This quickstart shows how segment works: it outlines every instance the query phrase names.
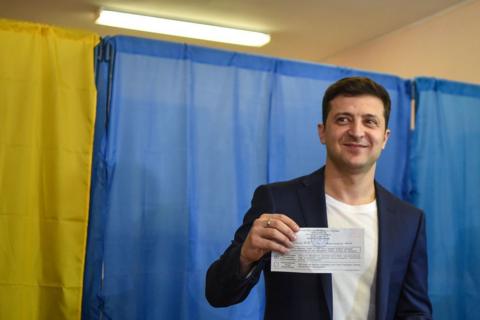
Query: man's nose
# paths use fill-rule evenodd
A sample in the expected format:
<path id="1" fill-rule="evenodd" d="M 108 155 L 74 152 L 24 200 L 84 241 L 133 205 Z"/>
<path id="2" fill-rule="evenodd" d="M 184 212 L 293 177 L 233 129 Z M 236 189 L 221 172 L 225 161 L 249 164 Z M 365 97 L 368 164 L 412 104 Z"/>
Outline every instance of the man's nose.
<path id="1" fill-rule="evenodd" d="M 350 136 L 357 138 L 359 138 L 363 137 L 364 133 L 364 129 L 362 124 L 361 121 L 353 121 L 351 124 L 348 132 Z"/>

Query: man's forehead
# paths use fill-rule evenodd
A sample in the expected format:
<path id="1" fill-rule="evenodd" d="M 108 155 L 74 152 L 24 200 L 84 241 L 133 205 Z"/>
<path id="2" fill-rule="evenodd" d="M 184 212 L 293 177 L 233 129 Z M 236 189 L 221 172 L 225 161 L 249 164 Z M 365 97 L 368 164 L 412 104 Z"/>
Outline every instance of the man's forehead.
<path id="1" fill-rule="evenodd" d="M 339 96 L 332 100 L 330 105 L 331 107 L 331 112 L 335 113 L 350 112 L 354 112 L 356 113 L 361 112 L 375 114 L 379 113 L 383 113 L 384 109 L 383 103 L 378 97 L 367 95 L 363 95 L 361 96 L 356 96 L 352 97 L 348 96 Z"/>
<path id="2" fill-rule="evenodd" d="M 382 100 L 378 97 L 373 95 L 367 94 L 363 94 L 361 95 L 357 95 L 353 96 L 347 95 L 339 95 L 332 99 L 331 102 L 336 103 L 348 103 L 361 102 L 365 103 L 378 104 L 382 106 L 383 106 L 383 104 Z"/>

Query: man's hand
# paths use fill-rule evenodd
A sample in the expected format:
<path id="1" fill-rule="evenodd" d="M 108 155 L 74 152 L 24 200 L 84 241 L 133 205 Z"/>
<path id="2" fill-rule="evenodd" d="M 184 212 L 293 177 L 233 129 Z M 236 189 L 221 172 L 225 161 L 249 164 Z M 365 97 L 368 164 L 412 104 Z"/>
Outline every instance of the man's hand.
<path id="1" fill-rule="evenodd" d="M 295 234 L 299 229 L 299 227 L 292 219 L 285 215 L 279 214 L 264 213 L 258 218 L 254 222 L 247 237 L 242 246 L 240 256 L 241 271 L 243 275 L 247 274 L 251 268 L 252 264 L 259 260 L 264 254 L 273 251 L 281 253 L 286 253 L 292 245 L 292 241 L 296 238 Z"/>

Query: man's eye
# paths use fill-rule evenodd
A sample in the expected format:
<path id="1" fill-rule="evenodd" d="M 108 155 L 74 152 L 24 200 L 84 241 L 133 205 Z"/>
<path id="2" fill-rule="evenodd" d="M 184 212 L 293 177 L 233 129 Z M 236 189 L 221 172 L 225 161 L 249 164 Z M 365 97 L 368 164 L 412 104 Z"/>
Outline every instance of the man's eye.
<path id="1" fill-rule="evenodd" d="M 340 117 L 338 118 L 337 119 L 337 123 L 346 123 L 348 122 L 348 118 L 346 117 Z"/>
<path id="2" fill-rule="evenodd" d="M 372 119 L 367 119 L 365 122 L 367 126 L 377 126 L 377 124 L 378 124 L 376 120 Z"/>

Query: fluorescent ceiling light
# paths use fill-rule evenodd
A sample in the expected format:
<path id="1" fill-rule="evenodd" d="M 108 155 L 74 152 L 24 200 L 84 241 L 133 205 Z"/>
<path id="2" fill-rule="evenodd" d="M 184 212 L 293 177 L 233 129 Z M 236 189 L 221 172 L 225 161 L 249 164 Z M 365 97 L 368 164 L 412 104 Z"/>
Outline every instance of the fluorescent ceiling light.
<path id="1" fill-rule="evenodd" d="M 99 16 L 96 21 L 97 24 L 130 29 L 184 37 L 198 39 L 242 45 L 259 47 L 267 44 L 270 40 L 270 35 L 262 33 L 209 25 L 195 23 L 134 14 L 101 9 Z"/>

